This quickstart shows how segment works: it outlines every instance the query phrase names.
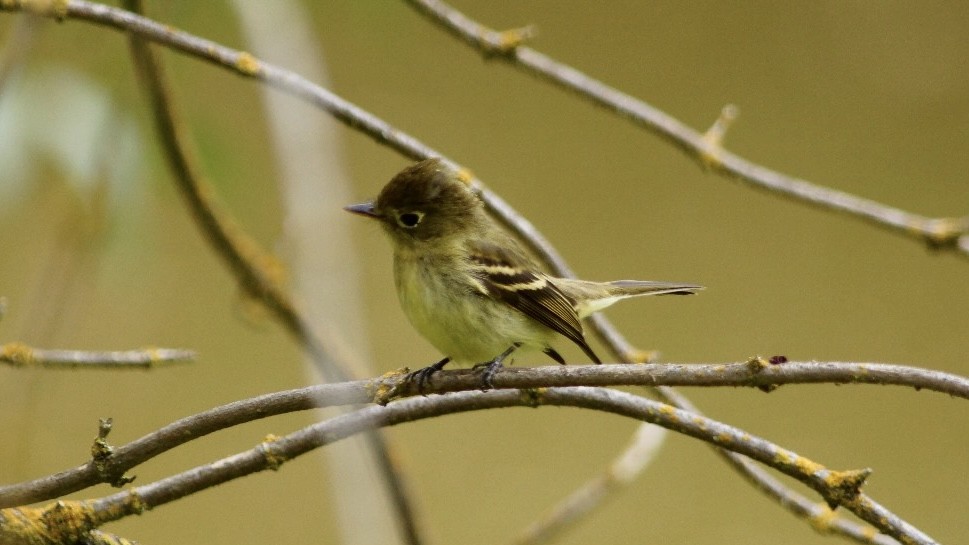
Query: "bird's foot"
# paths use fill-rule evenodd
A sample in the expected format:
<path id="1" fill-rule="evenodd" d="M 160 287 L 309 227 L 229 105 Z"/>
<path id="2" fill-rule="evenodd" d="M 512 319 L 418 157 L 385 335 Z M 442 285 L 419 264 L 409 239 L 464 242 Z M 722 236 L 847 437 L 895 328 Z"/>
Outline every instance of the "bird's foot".
<path id="1" fill-rule="evenodd" d="M 494 388 L 492 380 L 494 376 L 499 370 L 503 368 L 502 360 L 496 357 L 494 360 L 477 364 L 472 367 L 473 370 L 483 369 L 481 376 L 481 390 L 489 390 Z"/>
<path id="2" fill-rule="evenodd" d="M 499 370 L 503 368 L 503 361 L 516 349 L 521 345 L 516 342 L 506 350 L 490 361 L 476 364 L 471 368 L 474 370 L 483 369 L 482 376 L 481 389 L 486 390 L 495 389 L 492 380 L 494 376 Z"/>
<path id="3" fill-rule="evenodd" d="M 425 386 L 432 375 L 442 370 L 445 365 L 451 360 L 448 356 L 438 362 L 428 366 L 406 374 L 401 380 L 399 384 L 404 385 L 412 383 L 416 383 L 418 393 L 425 396 Z"/>

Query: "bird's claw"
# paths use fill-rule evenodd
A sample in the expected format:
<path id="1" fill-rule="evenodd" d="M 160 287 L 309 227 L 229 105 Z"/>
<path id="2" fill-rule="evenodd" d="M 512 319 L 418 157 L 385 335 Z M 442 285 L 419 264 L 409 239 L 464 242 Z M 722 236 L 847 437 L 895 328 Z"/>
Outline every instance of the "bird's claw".
<path id="1" fill-rule="evenodd" d="M 492 380 L 494 376 L 503 366 L 502 361 L 496 358 L 495 360 L 474 365 L 472 370 L 483 369 L 481 376 L 481 389 L 484 391 L 495 389 Z"/>
<path id="2" fill-rule="evenodd" d="M 446 358 L 434 364 L 422 368 L 406 374 L 399 383 L 400 387 L 407 384 L 416 383 L 418 394 L 425 395 L 425 387 L 432 375 L 442 370 L 445 365 L 450 361 L 450 358 Z"/>

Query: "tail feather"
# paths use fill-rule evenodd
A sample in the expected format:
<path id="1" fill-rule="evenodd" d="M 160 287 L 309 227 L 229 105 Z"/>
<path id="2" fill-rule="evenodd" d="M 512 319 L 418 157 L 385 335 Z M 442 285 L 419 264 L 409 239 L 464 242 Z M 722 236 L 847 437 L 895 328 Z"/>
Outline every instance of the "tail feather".
<path id="1" fill-rule="evenodd" d="M 698 291 L 704 289 L 703 286 L 679 283 L 652 281 L 624 280 L 609 282 L 609 285 L 613 288 L 614 295 L 624 296 L 653 295 L 687 295 L 694 294 Z"/>
<path id="2" fill-rule="evenodd" d="M 579 280 L 556 278 L 552 279 L 556 286 L 573 300 L 575 304 L 576 311 L 580 318 L 584 318 L 615 303 L 620 300 L 630 297 L 652 295 L 689 295 L 704 288 L 701 286 L 692 284 L 652 281 L 622 280 L 604 283 Z"/>

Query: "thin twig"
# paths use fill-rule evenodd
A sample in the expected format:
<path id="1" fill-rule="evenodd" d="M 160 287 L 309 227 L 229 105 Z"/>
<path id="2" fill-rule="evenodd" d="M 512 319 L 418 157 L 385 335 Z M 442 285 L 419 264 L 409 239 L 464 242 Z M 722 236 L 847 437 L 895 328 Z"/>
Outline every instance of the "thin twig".
<path id="1" fill-rule="evenodd" d="M 549 542 L 565 532 L 567 528 L 591 513 L 595 509 L 600 506 L 611 492 L 629 484 L 655 457 L 662 445 L 666 429 L 647 423 L 639 425 L 629 445 L 609 466 L 605 471 L 588 480 L 557 504 L 544 515 L 526 527 L 514 541 L 515 545 L 537 545 Z"/>
<path id="2" fill-rule="evenodd" d="M 199 226 L 213 247 L 224 259 L 244 289 L 268 308 L 284 327 L 310 355 L 325 378 L 330 381 L 346 381 L 352 376 L 350 367 L 340 355 L 326 347 L 336 343 L 324 343 L 280 285 L 274 260 L 218 206 L 210 184 L 202 177 L 176 110 L 162 66 L 144 39 L 132 34 L 131 45 L 133 54 L 146 82 L 161 137 L 181 190 Z M 374 455 L 378 472 L 391 499 L 397 524 L 407 543 L 419 545 L 422 541 L 401 468 L 390 451 L 390 446 L 379 430 L 365 434 L 364 439 Z M 140 0 L 127 0 L 126 5 L 134 11 L 141 11 Z"/>
<path id="3" fill-rule="evenodd" d="M 13 342 L 0 346 L 0 363 L 5 363 L 15 367 L 44 367 L 58 369 L 92 368 L 147 369 L 167 364 L 193 361 L 197 355 L 194 351 L 182 349 L 158 348 L 148 348 L 124 351 L 97 351 L 63 350 L 35 348 L 19 342 Z"/>
<path id="4" fill-rule="evenodd" d="M 273 437 L 252 449 L 149 484 L 86 503 L 99 515 L 99 524 L 141 512 L 240 477 L 268 469 L 276 470 L 285 462 L 314 449 L 376 427 L 389 426 L 447 414 L 506 407 L 570 406 L 608 412 L 652 423 L 740 453 L 787 474 L 818 492 L 832 508 L 842 506 L 883 532 L 905 543 L 934 544 L 933 540 L 860 492 L 869 470 L 835 471 L 737 428 L 661 403 L 623 392 L 603 388 L 571 387 L 530 390 L 469 391 L 440 396 L 410 398 L 387 406 L 372 406 L 317 423 L 283 437 Z"/>
<path id="5" fill-rule="evenodd" d="M 750 161 L 722 148 L 722 132 L 718 138 L 710 138 L 657 108 L 519 43 L 508 45 L 507 32 L 498 32 L 478 23 L 439 0 L 406 0 L 419 12 L 452 34 L 490 58 L 497 58 L 581 97 L 667 140 L 703 166 L 761 189 L 820 208 L 844 213 L 900 234 L 923 241 L 934 248 L 954 251 L 963 257 L 969 257 L 969 217 L 955 218 L 930 218 L 786 175 Z"/>
<path id="6" fill-rule="evenodd" d="M 201 231 L 214 250 L 224 260 L 244 291 L 267 307 L 272 313 L 310 354 L 318 365 L 325 378 L 332 381 L 348 380 L 352 375 L 340 366 L 314 334 L 280 285 L 278 270 L 274 259 L 253 240 L 243 230 L 218 203 L 211 185 L 202 175 L 191 146 L 187 145 L 188 137 L 175 107 L 164 70 L 154 54 L 140 37 L 132 35 L 131 48 L 149 96 L 160 137 L 180 191 Z"/>
<path id="7" fill-rule="evenodd" d="M 113 482 L 138 465 L 176 447 L 214 432 L 248 422 L 281 414 L 318 408 L 366 403 L 374 397 L 368 391 L 369 381 L 328 384 L 269 394 L 220 406 L 176 421 L 125 445 L 113 447 L 111 455 L 98 464 L 93 460 L 79 466 L 30 481 L 0 487 L 0 508 L 10 507 L 54 499 L 102 483 Z"/>
<path id="8" fill-rule="evenodd" d="M 795 491 L 770 474 L 761 466 L 742 455 L 724 449 L 714 448 L 717 453 L 755 487 L 799 518 L 805 519 L 818 532 L 824 534 L 835 534 L 863 544 L 884 545 L 897 545 L 896 541 L 885 535 L 872 533 L 869 528 L 842 517 L 823 502 L 819 503 Z M 677 407 L 698 414 L 702 414 L 687 398 L 671 387 L 662 386 L 657 389 L 665 401 Z"/>

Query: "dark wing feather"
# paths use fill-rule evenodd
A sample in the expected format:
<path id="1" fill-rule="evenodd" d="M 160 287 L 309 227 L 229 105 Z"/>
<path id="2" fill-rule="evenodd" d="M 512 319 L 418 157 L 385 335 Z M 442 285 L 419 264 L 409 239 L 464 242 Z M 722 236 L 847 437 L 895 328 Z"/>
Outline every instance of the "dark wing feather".
<path id="1" fill-rule="evenodd" d="M 536 271 L 534 266 L 521 250 L 514 246 L 507 244 L 500 246 L 491 243 L 479 242 L 470 251 L 470 260 L 476 276 L 490 296 L 509 305 L 529 317 L 571 340 L 595 363 L 602 363 L 585 341 L 581 323 L 571 300 L 543 274 Z"/>

